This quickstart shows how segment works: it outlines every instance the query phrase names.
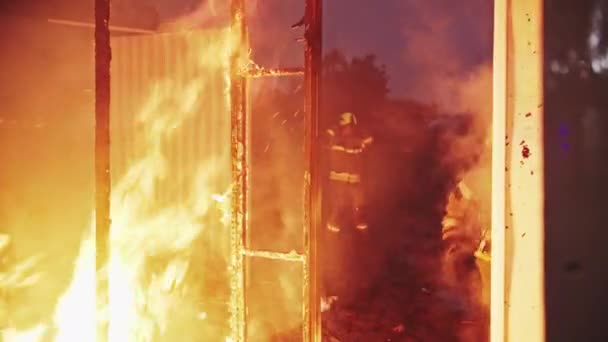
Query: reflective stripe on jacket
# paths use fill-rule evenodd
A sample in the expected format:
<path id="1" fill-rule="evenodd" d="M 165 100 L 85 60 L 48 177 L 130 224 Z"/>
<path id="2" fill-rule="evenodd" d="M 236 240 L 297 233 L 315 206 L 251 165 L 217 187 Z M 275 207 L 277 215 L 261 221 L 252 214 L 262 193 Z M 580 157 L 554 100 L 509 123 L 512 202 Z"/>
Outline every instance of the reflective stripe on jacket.
<path id="1" fill-rule="evenodd" d="M 349 173 L 345 172 L 339 172 L 331 171 L 330 174 L 330 180 L 349 183 L 351 184 L 355 184 L 360 183 L 361 179 L 360 175 L 358 174 Z"/>
<path id="2" fill-rule="evenodd" d="M 330 179 L 334 180 L 343 181 L 344 175 L 336 176 L 336 174 L 347 174 L 356 175 L 356 177 L 351 177 L 346 180 L 350 183 L 352 179 L 358 179 L 354 182 L 359 182 L 364 160 L 362 156 L 367 146 L 371 144 L 373 140 L 371 137 L 362 135 L 358 130 L 355 130 L 352 135 L 343 135 L 340 130 L 328 129 L 327 133 L 330 139 L 330 170 L 334 171 L 335 175 L 330 175 Z"/>
<path id="3" fill-rule="evenodd" d="M 363 152 L 363 148 L 349 148 L 339 145 L 332 145 L 331 147 L 332 151 L 337 151 L 352 154 L 356 154 L 361 153 Z"/>

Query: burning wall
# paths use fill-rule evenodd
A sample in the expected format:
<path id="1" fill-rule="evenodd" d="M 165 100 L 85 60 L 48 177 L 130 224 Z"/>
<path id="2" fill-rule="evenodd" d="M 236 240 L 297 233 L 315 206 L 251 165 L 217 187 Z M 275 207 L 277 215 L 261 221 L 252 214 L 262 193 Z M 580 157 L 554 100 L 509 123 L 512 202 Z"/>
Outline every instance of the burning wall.
<path id="1" fill-rule="evenodd" d="M 225 195 L 230 186 L 228 71 L 228 58 L 238 43 L 227 29 L 206 30 L 143 36 L 126 36 L 113 39 L 112 84 L 112 245 L 110 303 L 111 335 L 115 338 L 199 337 L 220 340 L 229 335 L 228 275 L 229 199 Z M 23 248 L 35 236 L 22 229 L 19 234 L 10 234 L 20 258 L 44 251 L 51 255 L 46 260 L 62 260 L 57 267 L 63 276 L 45 274 L 34 287 L 44 293 L 35 305 L 25 297 L 11 295 L 11 339 L 28 336 L 31 341 L 43 337 L 63 341 L 88 339 L 94 337 L 94 251 L 89 224 L 74 224 L 59 240 L 74 239 L 74 246 L 57 251 L 47 248 Z M 299 306 L 289 305 L 282 311 L 267 305 L 274 302 L 277 293 L 285 293 L 288 302 L 301 298 L 300 270 L 294 276 L 279 271 L 270 275 L 270 264 L 252 268 L 259 278 L 274 279 L 269 286 L 262 284 L 261 292 L 251 291 L 251 303 L 262 310 L 250 321 L 254 338 L 267 339 L 286 321 L 288 326 L 299 326 Z M 79 81 L 77 85 L 91 91 L 93 74 L 91 50 L 85 55 L 83 46 L 90 46 L 90 36 L 83 31 L 85 38 L 67 58 L 77 60 L 79 67 L 66 68 L 65 75 L 86 75 L 89 82 Z M 87 162 L 71 166 L 88 169 L 81 172 L 88 180 L 87 187 L 79 187 L 80 194 L 92 200 L 92 139 L 72 145 L 81 148 L 73 155 Z M 93 118 L 91 104 L 70 125 L 78 128 L 75 136 L 92 138 Z M 287 213 L 281 210 L 279 214 L 291 237 L 301 237 L 300 213 Z M 281 192 L 281 201 L 293 203 L 292 210 L 297 211 L 302 189 L 299 185 L 293 192 Z M 75 111 L 78 106 L 67 100 L 71 95 L 66 92 L 61 96 L 62 108 L 48 108 L 48 112 Z M 57 122 L 49 120 L 58 131 L 39 130 L 65 137 L 72 136 Z M 80 207 L 71 206 L 72 211 L 90 214 L 91 202 L 79 201 Z M 50 186 L 58 189 L 72 185 L 69 180 L 51 179 Z M 70 205 L 64 204 L 55 214 L 60 224 Z M 263 212 L 259 226 L 273 227 L 274 223 Z M 268 165 L 258 175 L 285 173 Z M 49 284 L 57 281 L 60 295 L 48 292 Z M 75 319 L 86 319 L 90 322 L 86 327 L 73 325 Z M 28 228 L 28 222 L 12 223 L 11 229 Z M 2 202 L 4 210 L 14 203 L 10 199 Z M 67 168 L 65 155 L 56 162 Z M 63 67 L 69 63 L 59 60 L 51 62 Z M 279 142 L 286 137 L 281 136 L 275 147 L 286 146 Z M 46 215 L 35 218 L 44 224 Z M 261 201 L 271 202 L 265 194 Z M 14 208 L 25 206 L 22 200 Z M 49 60 L 41 63 L 47 69 Z"/>
<path id="2" fill-rule="evenodd" d="M 36 264 L 29 275 L 40 274 L 39 281 L 10 293 L 11 324 L 19 329 L 28 329 L 52 315 L 56 299 L 64 290 L 70 276 L 73 258 L 77 254 L 83 228 L 89 223 L 93 194 L 93 115 L 86 115 L 93 112 L 93 52 L 87 32 L 17 17 L 3 17 L 2 40 L 6 51 L 0 58 L 2 69 L 0 86 L 3 108 L 0 121 L 0 231 L 10 236 L 9 271 L 33 257 Z"/>
<path id="3" fill-rule="evenodd" d="M 181 315 L 172 319 L 173 335 L 166 331 L 161 336 L 195 336 L 220 338 L 222 334 L 227 335 L 229 288 L 228 290 L 229 227 L 222 220 L 222 210 L 228 200 L 224 195 L 230 187 L 230 130 L 227 67 L 227 58 L 236 46 L 229 31 L 195 32 L 119 38 L 114 40 L 112 116 L 114 181 L 112 199 L 112 248 L 143 249 L 147 256 L 140 260 L 142 269 L 128 271 L 146 278 L 140 285 L 153 284 L 163 277 L 182 292 L 171 298 L 178 299 L 181 313 L 191 312 L 189 317 Z M 166 317 L 173 311 L 163 303 L 157 303 L 156 314 Z M 159 298 L 145 297 L 137 304 L 149 307 Z M 149 294 L 160 298 L 161 293 Z M 211 323 L 200 323 L 199 318 Z"/>
<path id="4" fill-rule="evenodd" d="M 110 282 L 110 305 L 104 308 L 110 311 L 111 339 L 134 338 L 153 340 L 159 338 L 200 338 L 221 340 L 228 336 L 229 310 L 228 263 L 229 253 L 229 199 L 225 196 L 230 186 L 230 134 L 228 88 L 228 58 L 236 45 L 229 30 L 123 37 L 113 39 L 112 88 L 112 172 L 113 177 Z M 18 324 L 8 338 L 46 336 L 57 341 L 87 340 L 95 336 L 94 250 L 89 229 L 84 229 L 84 237 L 76 228 L 68 234 L 82 240 L 76 264 L 64 263 L 62 272 L 71 273 L 72 281 L 60 298 L 44 298 L 45 302 L 57 302 L 54 317 L 32 315 L 37 305 L 11 292 L 10 322 Z M 22 242 L 32 238 L 28 235 L 16 240 L 15 248 L 22 253 L 26 251 Z M 35 288 L 47 288 L 50 275 L 45 274 Z M 52 257 L 69 258 L 68 251 L 52 252 Z M 264 337 L 268 328 L 263 327 L 256 332 Z M 90 322 L 86 326 L 73 323 L 82 319 Z"/>
<path id="5" fill-rule="evenodd" d="M 158 145 L 154 152 L 161 153 L 167 160 L 161 167 L 162 172 L 156 181 L 162 184 L 154 198 L 161 203 L 184 202 L 193 190 L 191 186 L 197 167 L 203 162 L 214 159 L 209 168 L 211 172 L 214 165 L 221 170 L 212 183 L 214 193 L 221 193 L 227 189 L 231 180 L 229 169 L 229 108 L 227 100 L 226 58 L 231 48 L 228 36 L 224 31 L 193 31 L 181 34 L 171 33 L 113 38 L 112 43 L 113 52 L 112 71 L 112 131 L 112 178 L 116 184 L 127 174 L 132 164 L 146 156 L 150 144 Z M 163 114 L 163 121 L 151 127 L 146 126 L 146 120 L 157 111 Z M 184 112 L 188 115 L 182 118 L 176 116 Z"/>
<path id="6" fill-rule="evenodd" d="M 112 116 L 113 133 L 114 190 L 112 194 L 112 220 L 109 303 L 97 303 L 110 315 L 110 335 L 112 340 L 155 340 L 161 336 L 179 338 L 185 336 L 215 337 L 220 340 L 228 335 L 228 235 L 226 198 L 222 195 L 229 189 L 230 177 L 227 59 L 235 45 L 228 30 L 178 35 L 119 38 L 115 40 L 114 80 Z M 37 318 L 31 314 L 39 304 L 12 296 L 11 322 L 21 316 L 29 317 L 28 323 L 13 326 L 12 339 L 33 334 L 58 341 L 92 340 L 95 335 L 94 247 L 90 229 L 86 229 L 73 270 L 71 283 L 60 298 L 44 298 L 44 302 L 57 300 L 54 317 Z M 35 287 L 45 288 L 49 277 L 47 273 Z M 21 328 L 37 323 L 41 329 L 31 330 Z M 89 325 L 73 324 L 85 319 Z M 62 272 L 72 269 L 68 262 Z M 17 240 L 15 248 L 20 249 L 23 245 Z M 64 252 L 52 257 L 65 257 Z M 71 235 L 83 236 L 72 230 Z"/>

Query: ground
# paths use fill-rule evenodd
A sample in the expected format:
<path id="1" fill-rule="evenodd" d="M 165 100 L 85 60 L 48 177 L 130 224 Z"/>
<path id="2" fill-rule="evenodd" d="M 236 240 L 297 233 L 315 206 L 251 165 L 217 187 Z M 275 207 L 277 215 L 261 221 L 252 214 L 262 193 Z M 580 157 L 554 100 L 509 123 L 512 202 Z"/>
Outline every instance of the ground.
<path id="1" fill-rule="evenodd" d="M 429 249 L 417 248 L 412 245 L 402 245 L 410 251 L 385 260 L 382 273 L 377 276 L 370 289 L 361 291 L 356 294 L 352 305 L 346 307 L 339 305 L 324 314 L 323 325 L 327 341 L 331 341 L 330 336 L 340 341 L 354 342 L 359 341 L 450 342 L 463 340 L 460 335 L 477 328 L 483 328 L 484 323 L 467 312 L 463 296 L 454 289 L 450 290 L 441 286 L 430 270 L 438 268 L 437 261 L 428 255 Z M 468 337 L 466 342 L 484 341 Z"/>
<path id="2" fill-rule="evenodd" d="M 415 214 L 408 218 L 410 229 L 403 231 L 411 234 L 402 234 L 402 241 L 396 242 L 394 238 L 389 240 L 397 245 L 389 246 L 384 243 L 385 251 L 390 251 L 385 258 L 363 261 L 360 254 L 373 253 L 382 243 L 377 240 L 367 242 L 367 247 L 358 248 L 360 255 L 352 259 L 358 259 L 359 264 L 353 264 L 352 276 L 346 277 L 346 283 L 360 285 L 358 291 L 349 292 L 353 295 L 349 303 L 339 300 L 330 311 L 323 313 L 323 342 L 379 342 L 383 341 L 402 342 L 486 342 L 488 323 L 468 305 L 461 289 L 450 289 L 441 285 L 438 273 L 440 268 L 438 255 L 432 246 L 435 239 L 428 235 L 426 241 L 414 232 Z M 285 342 L 300 341 L 299 332 L 287 337 L 276 338 L 273 342 Z M 423 219 L 418 217 L 419 225 L 426 225 Z M 365 245 L 365 241 L 360 241 L 358 246 Z M 378 268 L 378 273 L 371 272 Z M 347 291 L 356 287 L 352 285 Z M 402 222 L 407 226 L 408 222 Z"/>
<path id="3" fill-rule="evenodd" d="M 488 325 L 485 310 L 480 309 L 478 300 L 473 296 L 481 296 L 479 270 L 473 256 L 466 253 L 461 254 L 456 262 L 459 267 L 458 279 L 448 287 L 442 274 L 441 249 L 441 222 L 445 213 L 447 195 L 451 190 L 456 172 L 448 167 L 440 167 L 441 154 L 432 141 L 427 145 L 417 146 L 415 155 L 400 155 L 396 163 L 395 152 L 385 153 L 386 162 L 376 161 L 370 164 L 379 165 L 378 170 L 371 170 L 370 174 L 382 174 L 386 176 L 370 178 L 379 182 L 370 187 L 380 189 L 368 207 L 370 223 L 369 231 L 363 236 L 344 236 L 329 244 L 332 251 L 348 262 L 329 272 L 337 279 L 349 284 L 346 289 L 339 290 L 344 296 L 333 309 L 323 314 L 324 341 L 363 342 L 387 341 L 400 342 L 486 342 Z"/>

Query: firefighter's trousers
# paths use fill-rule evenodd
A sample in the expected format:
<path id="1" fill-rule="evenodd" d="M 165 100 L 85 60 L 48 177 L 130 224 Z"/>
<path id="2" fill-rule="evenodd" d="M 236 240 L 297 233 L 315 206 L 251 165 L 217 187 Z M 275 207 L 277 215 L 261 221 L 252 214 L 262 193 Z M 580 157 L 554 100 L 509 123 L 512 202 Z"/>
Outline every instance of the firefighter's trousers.
<path id="1" fill-rule="evenodd" d="M 340 181 L 335 179 L 330 181 L 328 201 L 329 211 L 327 228 L 324 233 L 323 261 L 323 290 L 325 296 L 338 296 L 337 306 L 349 306 L 358 304 L 356 298 L 360 298 L 361 293 L 370 289 L 370 281 L 369 272 L 360 272 L 366 269 L 371 259 L 367 254 L 369 250 L 369 235 L 365 233 L 367 226 L 365 220 L 364 209 L 365 201 L 363 185 L 359 182 Z"/>
<path id="2" fill-rule="evenodd" d="M 360 182 L 350 182 L 335 180 L 330 180 L 329 204 L 330 208 L 327 227 L 330 231 L 339 232 L 346 223 L 352 224 L 360 230 L 364 230 L 368 227 L 363 214 L 364 198 L 364 192 Z"/>

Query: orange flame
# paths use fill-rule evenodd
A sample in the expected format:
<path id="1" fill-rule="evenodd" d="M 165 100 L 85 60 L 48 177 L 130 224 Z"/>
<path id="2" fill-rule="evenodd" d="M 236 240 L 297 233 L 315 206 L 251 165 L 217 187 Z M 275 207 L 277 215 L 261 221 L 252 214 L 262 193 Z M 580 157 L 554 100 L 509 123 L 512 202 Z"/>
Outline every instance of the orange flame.
<path id="1" fill-rule="evenodd" d="M 203 108 L 208 112 L 203 115 L 228 117 L 227 99 L 219 99 L 222 105 L 206 106 L 201 103 L 209 88 L 218 86 L 217 77 L 205 77 L 219 73 L 224 74 L 223 81 L 229 80 L 228 58 L 240 43 L 228 29 L 216 32 L 213 38 L 200 45 L 200 49 L 188 55 L 188 61 L 196 70 L 186 82 L 168 78 L 155 81 L 145 102 L 139 111 L 138 118 L 141 128 L 133 141 L 138 141 L 140 154 L 131 162 L 127 172 L 113 187 L 111 215 L 112 219 L 109 262 L 106 266 L 109 282 L 108 297 L 96 303 L 94 223 L 90 228 L 82 241 L 70 284 L 64 294 L 59 298 L 51 325 L 41 323 L 34 328 L 20 331 L 13 329 L 4 333 L 4 337 L 12 341 L 41 341 L 44 334 L 52 333 L 54 342 L 96 341 L 96 326 L 109 324 L 109 341 L 154 341 L 160 337 L 180 339 L 186 336 L 194 336 L 194 330 L 204 330 L 207 338 L 221 340 L 226 338 L 217 327 L 204 328 L 206 321 L 216 322 L 215 312 L 207 312 L 195 301 L 197 297 L 192 295 L 197 284 L 190 275 L 194 246 L 203 233 L 216 237 L 227 230 L 228 207 L 222 206 L 223 216 L 220 221 L 210 213 L 217 203 L 223 205 L 226 196 L 213 194 L 216 180 L 222 175 L 230 174 L 229 152 L 230 122 L 224 119 L 218 128 L 226 143 L 219 153 L 200 161 L 192 174 L 188 176 L 190 192 L 186 198 L 178 201 L 160 200 L 155 199 L 159 184 L 172 181 L 169 176 L 174 167 L 164 149 L 166 143 L 175 139 L 178 129 Z M 228 245 L 217 238 L 216 245 L 203 247 L 227 259 Z M 5 279 L 16 279 L 17 273 L 13 272 L 7 277 L 0 277 L 3 286 Z M 224 84 L 224 97 L 228 97 L 228 84 Z M 215 293 L 204 293 L 211 298 Z M 198 33 L 190 32 L 193 37 Z"/>

